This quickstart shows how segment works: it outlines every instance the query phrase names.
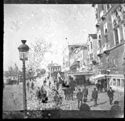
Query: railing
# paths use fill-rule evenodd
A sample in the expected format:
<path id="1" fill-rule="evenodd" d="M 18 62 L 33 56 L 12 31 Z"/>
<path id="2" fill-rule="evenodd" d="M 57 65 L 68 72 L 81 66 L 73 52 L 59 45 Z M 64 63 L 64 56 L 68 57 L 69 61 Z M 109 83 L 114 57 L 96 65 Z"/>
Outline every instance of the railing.
<path id="1" fill-rule="evenodd" d="M 103 53 L 102 49 L 100 49 L 97 51 L 97 55 L 102 54 Z"/>

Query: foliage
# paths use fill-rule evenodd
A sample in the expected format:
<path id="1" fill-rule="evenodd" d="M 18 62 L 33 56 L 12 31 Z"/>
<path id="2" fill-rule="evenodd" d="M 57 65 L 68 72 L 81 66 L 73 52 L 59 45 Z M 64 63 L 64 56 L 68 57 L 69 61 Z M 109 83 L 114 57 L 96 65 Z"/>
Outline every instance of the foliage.
<path id="1" fill-rule="evenodd" d="M 42 40 L 38 39 L 40 40 L 34 41 L 36 42 L 32 44 L 30 48 L 31 48 L 29 55 L 29 58 L 28 69 L 31 69 L 31 67 L 33 71 L 36 72 L 36 70 L 40 68 L 41 63 L 44 59 L 44 56 L 47 51 L 48 53 L 48 51 L 51 46 L 51 44 L 48 44 L 46 41 Z"/>
<path id="2" fill-rule="evenodd" d="M 13 76 L 19 76 L 17 75 L 21 72 L 20 71 L 17 65 L 17 64 L 13 64 L 15 65 L 13 66 L 8 67 L 8 71 L 5 71 L 4 73 L 6 77 Z"/>

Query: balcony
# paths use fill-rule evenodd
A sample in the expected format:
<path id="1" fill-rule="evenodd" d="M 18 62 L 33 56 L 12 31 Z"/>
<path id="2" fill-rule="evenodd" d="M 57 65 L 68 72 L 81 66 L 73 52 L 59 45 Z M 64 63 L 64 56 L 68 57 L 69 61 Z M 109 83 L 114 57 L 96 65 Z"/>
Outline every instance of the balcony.
<path id="1" fill-rule="evenodd" d="M 99 49 L 97 52 L 97 56 L 101 58 L 103 55 L 102 49 Z"/>
<path id="2" fill-rule="evenodd" d="M 96 28 L 99 28 L 100 26 L 100 24 L 98 22 L 96 25 Z"/>
<path id="3" fill-rule="evenodd" d="M 107 55 L 111 54 L 110 53 L 110 45 L 107 43 L 106 42 L 103 48 L 103 52 Z"/>
<path id="4" fill-rule="evenodd" d="M 102 20 L 106 20 L 105 19 L 104 11 L 101 11 L 100 13 L 100 17 Z"/>

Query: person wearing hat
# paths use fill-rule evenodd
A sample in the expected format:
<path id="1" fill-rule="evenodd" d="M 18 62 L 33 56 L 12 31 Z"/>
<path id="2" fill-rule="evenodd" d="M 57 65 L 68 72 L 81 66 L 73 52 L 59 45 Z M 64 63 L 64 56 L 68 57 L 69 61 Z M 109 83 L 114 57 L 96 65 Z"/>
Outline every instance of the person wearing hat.
<path id="1" fill-rule="evenodd" d="M 107 94 L 109 98 L 110 105 L 112 105 L 113 100 L 114 96 L 114 90 L 112 90 L 111 86 L 107 92 Z"/>
<path id="2" fill-rule="evenodd" d="M 83 91 L 82 90 L 84 99 L 85 100 L 87 101 L 88 91 L 88 89 L 85 84 Z"/>
<path id="3" fill-rule="evenodd" d="M 82 102 L 83 96 L 83 94 L 80 88 L 79 87 L 78 92 L 76 96 L 78 101 L 78 110 L 80 107 Z"/>
<path id="4" fill-rule="evenodd" d="M 94 106 L 96 106 L 97 105 L 98 93 L 97 89 L 95 87 L 94 90 L 92 92 L 92 100 L 94 100 Z"/>

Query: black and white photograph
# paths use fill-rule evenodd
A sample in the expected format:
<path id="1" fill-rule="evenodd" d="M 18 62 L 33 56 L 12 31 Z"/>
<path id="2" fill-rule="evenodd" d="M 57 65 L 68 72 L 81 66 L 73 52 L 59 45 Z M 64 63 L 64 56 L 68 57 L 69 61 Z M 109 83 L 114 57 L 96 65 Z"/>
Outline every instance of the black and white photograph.
<path id="1" fill-rule="evenodd" d="M 50 119 L 95 118 L 124 118 L 124 99 L 125 65 L 125 4 L 121 3 L 117 4 L 112 3 L 96 4 L 49 4 L 49 0 L 45 0 L 47 4 L 21 4 L 15 3 L 9 4 L 5 2 L 3 16 L 4 16 L 3 50 L 3 74 L 2 119 Z M 59 0 L 55 0 L 56 3 Z"/>

